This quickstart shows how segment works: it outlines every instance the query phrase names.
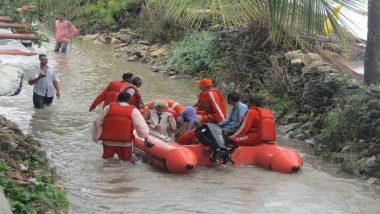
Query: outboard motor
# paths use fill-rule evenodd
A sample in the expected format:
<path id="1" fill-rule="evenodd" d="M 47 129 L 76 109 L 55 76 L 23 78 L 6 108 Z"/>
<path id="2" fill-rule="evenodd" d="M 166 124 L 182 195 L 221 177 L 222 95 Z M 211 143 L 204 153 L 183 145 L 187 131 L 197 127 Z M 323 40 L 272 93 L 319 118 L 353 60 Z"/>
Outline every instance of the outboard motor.
<path id="1" fill-rule="evenodd" d="M 207 123 L 197 128 L 195 132 L 197 137 L 203 145 L 208 146 L 212 148 L 211 161 L 215 163 L 217 159 L 222 160 L 222 163 L 225 164 L 229 162 L 233 164 L 234 164 L 232 160 L 231 159 L 231 153 L 233 149 L 227 147 L 227 145 L 226 141 L 228 137 L 224 131 L 224 130 L 215 124 L 209 123 Z"/>

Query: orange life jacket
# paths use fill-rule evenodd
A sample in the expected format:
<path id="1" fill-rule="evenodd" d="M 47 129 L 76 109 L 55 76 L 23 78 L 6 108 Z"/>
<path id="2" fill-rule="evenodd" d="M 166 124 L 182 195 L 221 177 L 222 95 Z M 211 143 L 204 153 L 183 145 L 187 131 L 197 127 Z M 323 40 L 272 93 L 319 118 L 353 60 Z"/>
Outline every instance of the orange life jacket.
<path id="1" fill-rule="evenodd" d="M 258 108 L 261 119 L 259 123 L 259 138 L 263 141 L 276 141 L 276 136 L 277 138 L 276 131 L 276 126 L 274 117 L 272 111 L 268 109 L 262 108 Z"/>
<path id="2" fill-rule="evenodd" d="M 268 109 L 259 107 L 255 107 L 252 109 L 254 109 L 258 112 L 259 116 L 259 118 L 255 119 L 255 120 L 252 127 L 252 131 L 258 133 L 258 140 L 263 142 L 270 141 L 275 141 L 276 139 L 276 126 L 272 111 Z"/>
<path id="3" fill-rule="evenodd" d="M 258 141 L 261 142 L 276 141 L 276 127 L 275 122 L 272 111 L 268 109 L 259 107 L 251 107 L 246 113 L 241 125 L 233 136 L 233 137 L 240 136 L 248 135 L 251 133 L 258 133 Z"/>
<path id="4" fill-rule="evenodd" d="M 106 94 L 106 98 L 104 102 L 104 106 L 106 106 L 111 103 L 113 102 L 117 102 L 117 98 L 119 94 L 122 87 L 129 84 L 130 83 L 128 83 L 124 81 L 113 81 L 109 83 L 108 90 Z"/>
<path id="5" fill-rule="evenodd" d="M 102 140 L 108 141 L 127 142 L 132 142 L 133 138 L 133 130 L 134 128 L 132 118 L 132 112 L 134 108 L 133 106 L 120 106 L 118 102 L 114 102 L 110 104 L 109 112 L 104 119 L 102 126 L 102 132 L 100 138 Z"/>
<path id="6" fill-rule="evenodd" d="M 213 88 L 209 89 L 201 92 L 198 96 L 198 101 L 196 105 L 197 109 L 197 111 L 204 111 L 207 113 L 212 113 L 218 115 L 217 119 L 220 121 L 224 120 L 226 116 L 227 108 L 227 103 L 222 94 L 217 90 Z M 213 98 L 210 96 L 210 92 L 212 94 Z"/>
<path id="7" fill-rule="evenodd" d="M 125 91 L 129 90 L 127 89 L 133 88 L 135 91 L 134 95 L 131 97 L 128 103 L 129 105 L 133 105 L 133 106 L 137 107 L 141 101 L 141 97 L 142 97 L 140 92 L 138 88 L 135 86 L 131 84 L 129 84 L 128 87 L 126 87 Z"/>

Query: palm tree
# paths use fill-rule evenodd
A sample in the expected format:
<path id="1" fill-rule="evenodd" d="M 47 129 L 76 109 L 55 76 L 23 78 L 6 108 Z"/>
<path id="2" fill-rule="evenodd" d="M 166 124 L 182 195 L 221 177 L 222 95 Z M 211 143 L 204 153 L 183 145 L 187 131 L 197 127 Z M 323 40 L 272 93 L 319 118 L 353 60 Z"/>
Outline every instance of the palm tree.
<path id="1" fill-rule="evenodd" d="M 368 26 L 367 43 L 366 48 L 365 59 L 364 76 L 365 84 L 380 84 L 380 20 L 379 22 L 380 16 L 380 0 L 369 0 L 368 5 Z"/>
<path id="2" fill-rule="evenodd" d="M 265 23 L 269 26 L 271 33 L 271 38 L 275 41 L 280 41 L 289 38 L 295 39 L 315 37 L 322 35 L 326 32 L 326 22 L 331 27 L 343 47 L 347 47 L 348 43 L 344 31 L 339 23 L 347 26 L 346 21 L 348 17 L 337 16 L 334 5 L 338 4 L 351 10 L 358 13 L 362 13 L 362 6 L 365 0 L 163 0 L 150 0 L 150 2 L 155 2 L 160 4 L 167 8 L 167 15 L 173 16 L 180 22 L 186 25 L 192 25 L 199 26 L 205 18 L 211 17 L 215 20 L 222 20 L 224 24 L 229 27 L 241 26 L 249 23 L 253 21 L 260 21 Z M 366 75 L 375 71 L 374 67 L 380 64 L 380 47 L 380 42 L 375 40 L 379 35 L 379 22 L 372 21 L 372 27 L 377 26 L 377 31 L 372 31 L 373 36 L 370 42 L 374 42 L 369 47 L 378 47 L 377 55 L 373 51 L 368 54 L 368 59 L 372 57 L 371 62 L 372 64 L 371 71 L 366 70 Z M 380 0 L 370 0 L 373 9 L 371 15 L 378 14 L 375 18 L 379 19 L 380 5 Z M 380 74 L 379 70 L 369 78 L 374 81 L 376 75 L 379 83 Z M 339 61 L 336 65 L 340 66 Z M 375 61 L 374 57 L 377 57 Z"/>
<path id="3" fill-rule="evenodd" d="M 221 19 L 226 26 L 232 27 L 241 26 L 249 23 L 253 21 L 264 21 L 269 25 L 273 39 L 278 40 L 284 39 L 284 35 L 288 34 L 292 32 L 298 32 L 292 36 L 300 35 L 305 36 L 320 35 L 324 34 L 324 26 L 327 19 L 330 23 L 337 37 L 343 45 L 347 45 L 347 41 L 341 27 L 338 23 L 346 24 L 342 17 L 336 17 L 336 13 L 334 7 L 335 4 L 339 4 L 356 12 L 362 12 L 361 7 L 363 0 L 179 0 L 167 0 L 163 1 L 157 0 L 149 0 L 160 4 L 167 8 L 168 14 L 177 18 L 177 20 L 187 25 L 200 25 L 203 19 L 208 18 L 211 14 L 213 19 Z"/>

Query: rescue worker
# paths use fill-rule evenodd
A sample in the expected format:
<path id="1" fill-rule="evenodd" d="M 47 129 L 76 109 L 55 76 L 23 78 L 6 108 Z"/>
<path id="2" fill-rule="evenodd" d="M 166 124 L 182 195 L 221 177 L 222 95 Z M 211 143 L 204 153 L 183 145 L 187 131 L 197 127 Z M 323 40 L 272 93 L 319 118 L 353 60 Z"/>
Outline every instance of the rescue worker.
<path id="1" fill-rule="evenodd" d="M 131 95 L 131 99 L 129 100 L 129 104 L 134 106 L 140 109 L 144 107 L 141 94 L 139 89 L 141 86 L 143 82 L 143 81 L 142 77 L 138 76 L 133 76 L 131 82 L 132 84 L 127 85 L 122 88 L 122 91 L 125 91 Z"/>
<path id="2" fill-rule="evenodd" d="M 276 140 L 276 130 L 275 121 L 273 117 L 273 113 L 268 109 L 262 107 L 262 99 L 258 97 L 253 96 L 248 99 L 248 110 L 242 122 L 237 130 L 230 138 L 232 142 L 239 146 L 247 146 L 254 145 L 260 143 L 267 143 Z"/>
<path id="3" fill-rule="evenodd" d="M 114 102 L 117 100 L 117 96 L 119 92 L 123 91 L 122 89 L 127 87 L 131 82 L 131 79 L 133 75 L 132 73 L 124 73 L 122 76 L 122 81 L 114 81 L 110 82 L 108 86 L 101 92 L 93 102 L 90 107 L 89 110 L 90 112 L 94 110 L 101 102 L 104 102 L 103 107 L 103 108 L 112 102 Z"/>
<path id="4" fill-rule="evenodd" d="M 230 92 L 227 96 L 227 102 L 233 107 L 229 116 L 227 119 L 217 124 L 228 134 L 233 134 L 239 126 L 244 116 L 248 109 L 246 104 L 240 102 L 240 95 L 236 92 Z"/>
<path id="5" fill-rule="evenodd" d="M 176 132 L 176 122 L 174 117 L 171 113 L 167 112 L 168 106 L 166 102 L 162 100 L 159 100 L 155 102 L 153 108 L 145 112 L 143 115 L 150 129 L 158 132 L 162 134 L 170 137 L 174 139 Z"/>
<path id="6" fill-rule="evenodd" d="M 212 80 L 205 78 L 196 82 L 198 84 L 201 91 L 198 96 L 198 100 L 195 106 L 197 113 L 198 117 L 202 123 L 217 123 L 222 121 L 225 119 L 227 106 L 226 101 L 221 93 L 217 90 L 212 87 Z"/>
<path id="7" fill-rule="evenodd" d="M 139 137 L 147 140 L 149 132 L 149 128 L 140 112 L 134 107 L 128 104 L 130 98 L 130 94 L 122 91 L 118 96 L 118 102 L 113 102 L 109 105 L 105 107 L 93 124 L 92 129 L 92 135 L 95 142 L 102 139 L 103 145 L 103 154 L 102 158 L 105 159 L 112 158 L 116 152 L 120 160 L 131 161 L 132 153 L 132 144 L 134 138 L 133 131 L 135 129 L 138 136 Z"/>

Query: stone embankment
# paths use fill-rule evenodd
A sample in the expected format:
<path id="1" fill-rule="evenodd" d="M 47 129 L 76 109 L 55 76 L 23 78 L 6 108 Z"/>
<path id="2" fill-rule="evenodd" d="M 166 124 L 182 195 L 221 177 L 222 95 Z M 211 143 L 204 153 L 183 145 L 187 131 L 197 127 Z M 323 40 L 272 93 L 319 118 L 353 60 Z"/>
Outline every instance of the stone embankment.
<path id="1" fill-rule="evenodd" d="M 287 66 L 286 75 L 290 80 L 293 97 L 300 108 L 296 111 L 286 114 L 278 113 L 278 119 L 281 131 L 290 137 L 304 141 L 314 147 L 318 155 L 323 154 L 329 154 L 328 157 L 339 164 L 342 171 L 360 176 L 364 176 L 368 178 L 374 183 L 380 183 L 380 89 L 375 87 L 363 87 L 361 83 L 333 68 L 331 65 L 324 63 L 319 55 L 311 53 L 305 54 L 300 51 L 293 51 L 285 54 L 285 61 L 287 61 Z M 344 130 L 329 130 L 332 120 L 336 120 L 336 123 L 342 123 L 342 125 L 336 124 L 332 127 L 340 128 Z M 331 116 L 331 112 L 338 112 L 343 111 L 335 118 Z M 348 140 L 346 136 L 352 134 L 352 138 Z M 347 128 L 347 132 L 343 131 Z"/>
<path id="2" fill-rule="evenodd" d="M 151 68 L 152 72 L 164 74 L 169 76 L 172 78 L 177 78 L 186 76 L 180 74 L 176 71 L 168 71 L 166 67 L 168 59 L 167 56 L 168 51 L 171 47 L 168 45 L 163 45 L 159 43 L 154 43 L 150 41 L 144 39 L 144 37 L 130 29 L 121 29 L 119 32 L 106 34 L 107 33 L 99 33 L 91 35 L 87 35 L 80 37 L 84 40 L 97 42 L 112 45 L 115 51 L 114 56 L 123 58 L 126 62 L 134 62 L 147 63 L 151 64 Z"/>

